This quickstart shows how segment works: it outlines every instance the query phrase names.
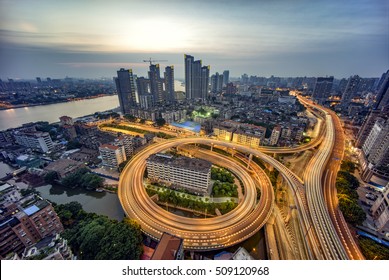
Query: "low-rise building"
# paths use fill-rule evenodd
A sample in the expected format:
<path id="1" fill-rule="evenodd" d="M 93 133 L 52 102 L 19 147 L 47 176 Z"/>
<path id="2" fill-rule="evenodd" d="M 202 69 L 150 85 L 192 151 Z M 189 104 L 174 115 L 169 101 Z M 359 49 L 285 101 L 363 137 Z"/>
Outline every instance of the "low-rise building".
<path id="1" fill-rule="evenodd" d="M 42 239 L 50 235 L 54 235 L 63 231 L 63 227 L 60 220 L 51 204 L 44 200 L 39 200 L 34 202 L 25 208 L 12 204 L 8 206 L 7 212 L 3 213 L 0 222 L 0 255 L 3 259 L 9 252 L 14 252 L 20 255 L 23 251 L 25 247 L 30 246 Z"/>
<path id="2" fill-rule="evenodd" d="M 236 129 L 236 128 L 231 127 L 219 126 L 214 126 L 213 130 L 214 136 L 216 136 L 217 139 L 227 141 L 231 141 L 233 138 L 233 134 Z"/>
<path id="3" fill-rule="evenodd" d="M 239 144 L 246 145 L 252 147 L 259 147 L 260 143 L 261 145 L 260 136 L 245 132 L 239 129 L 240 130 L 236 130 L 233 134 L 232 142 Z"/>
<path id="4" fill-rule="evenodd" d="M 114 168 L 118 168 L 119 164 L 126 160 L 126 155 L 125 150 L 123 145 L 118 145 L 104 144 L 99 147 L 99 149 L 100 155 L 102 159 L 102 164 L 107 167 Z"/>
<path id="5" fill-rule="evenodd" d="M 151 260 L 179 260 L 183 259 L 183 239 L 165 232 L 162 236 L 151 258 Z"/>
<path id="6" fill-rule="evenodd" d="M 189 192 L 197 194 L 208 194 L 210 191 L 211 163 L 205 160 L 180 156 L 181 157 L 176 157 L 164 154 L 153 154 L 146 160 L 148 176 L 149 179 L 163 182 L 175 187 L 184 188 L 188 190 Z"/>
<path id="7" fill-rule="evenodd" d="M 59 159 L 55 161 L 50 163 L 49 164 L 49 165 L 44 168 L 47 171 L 53 171 L 57 173 L 59 177 L 59 179 L 63 178 L 72 173 L 75 172 L 81 168 L 85 167 L 84 163 L 83 162 L 79 162 L 71 159 Z"/>
<path id="8" fill-rule="evenodd" d="M 15 140 L 18 144 L 32 149 L 36 151 L 45 153 L 52 149 L 53 149 L 53 143 L 49 133 L 45 132 L 31 132 L 19 131 L 15 131 L 14 136 Z"/>

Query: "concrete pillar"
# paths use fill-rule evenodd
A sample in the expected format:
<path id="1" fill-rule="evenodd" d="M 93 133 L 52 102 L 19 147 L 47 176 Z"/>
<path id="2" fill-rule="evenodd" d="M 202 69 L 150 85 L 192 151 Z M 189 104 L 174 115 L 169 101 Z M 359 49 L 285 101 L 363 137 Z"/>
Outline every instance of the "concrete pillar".
<path id="1" fill-rule="evenodd" d="M 251 161 L 252 161 L 253 156 L 251 153 L 249 156 L 249 160 L 247 165 L 247 169 L 249 169 Z"/>

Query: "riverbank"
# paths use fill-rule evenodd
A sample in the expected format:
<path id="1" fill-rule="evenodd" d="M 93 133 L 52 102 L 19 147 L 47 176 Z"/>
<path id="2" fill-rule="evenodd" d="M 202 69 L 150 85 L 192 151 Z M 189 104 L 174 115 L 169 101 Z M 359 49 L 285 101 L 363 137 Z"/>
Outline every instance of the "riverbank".
<path id="1" fill-rule="evenodd" d="M 83 116 L 105 111 L 115 109 L 119 106 L 119 101 L 117 95 L 106 95 L 106 96 L 80 100 L 76 101 L 71 101 L 53 104 L 47 104 L 39 106 L 35 106 L 12 109 L 4 110 L 0 110 L 0 131 L 3 130 L 19 127 L 28 122 L 32 122 L 45 121 L 51 123 L 58 122 L 60 117 L 65 115 L 74 118 L 83 117 Z"/>
<path id="2" fill-rule="evenodd" d="M 60 100 L 51 102 L 41 103 L 28 104 L 10 105 L 10 106 L 5 108 L 1 107 L 0 106 L 0 111 L 5 110 L 9 110 L 21 108 L 26 108 L 30 107 L 43 106 L 56 104 L 72 102 L 85 100 L 99 98 L 109 96 L 118 96 L 115 94 L 101 94 L 94 96 L 90 96 L 79 98 L 71 98 L 64 100 Z"/>

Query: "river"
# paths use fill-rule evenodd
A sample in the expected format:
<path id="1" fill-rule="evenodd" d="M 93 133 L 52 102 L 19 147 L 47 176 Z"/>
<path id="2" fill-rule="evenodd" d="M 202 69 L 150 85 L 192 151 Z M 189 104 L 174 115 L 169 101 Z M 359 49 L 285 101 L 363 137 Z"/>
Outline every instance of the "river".
<path id="1" fill-rule="evenodd" d="M 0 131 L 20 126 L 25 123 L 40 121 L 46 121 L 50 123 L 59 122 L 59 117 L 66 115 L 74 118 L 83 116 L 97 112 L 113 109 L 119 106 L 119 103 L 117 95 L 107 96 L 98 98 L 81 100 L 77 101 L 53 104 L 19 108 L 16 109 L 0 110 Z"/>
<path id="2" fill-rule="evenodd" d="M 121 221 L 124 216 L 124 212 L 121 205 L 117 195 L 112 193 L 103 192 L 101 193 L 92 191 L 88 191 L 81 189 L 71 189 L 59 186 L 44 185 L 46 186 L 37 187 L 36 190 L 39 191 L 42 197 L 58 204 L 64 204 L 69 202 L 76 201 L 80 203 L 85 211 L 89 212 L 93 212 L 98 214 L 105 215 L 112 219 L 115 219 Z"/>

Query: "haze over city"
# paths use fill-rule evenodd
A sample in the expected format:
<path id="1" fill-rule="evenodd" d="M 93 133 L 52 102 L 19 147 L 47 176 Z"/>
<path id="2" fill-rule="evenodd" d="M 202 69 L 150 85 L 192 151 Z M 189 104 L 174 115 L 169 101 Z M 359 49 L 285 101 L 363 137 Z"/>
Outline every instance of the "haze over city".
<path id="1" fill-rule="evenodd" d="M 389 66 L 388 2 L 379 0 L 335 1 L 283 1 L 170 1 L 115 1 L 59 1 L 5 1 L 0 3 L 1 17 L 0 76 L 3 80 L 7 78 L 62 77 L 67 76 L 88 78 L 111 77 L 119 67 L 132 68 L 136 74 L 145 76 L 148 64 L 141 61 L 148 58 L 168 60 L 166 64 L 175 66 L 176 78 L 184 79 L 183 54 L 188 53 L 202 58 L 205 64 L 210 65 L 212 72 L 230 69 L 230 77 L 237 77 L 244 73 L 262 76 L 318 76 L 333 75 L 340 78 L 356 74 L 365 77 L 379 77 Z"/>

